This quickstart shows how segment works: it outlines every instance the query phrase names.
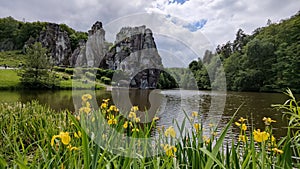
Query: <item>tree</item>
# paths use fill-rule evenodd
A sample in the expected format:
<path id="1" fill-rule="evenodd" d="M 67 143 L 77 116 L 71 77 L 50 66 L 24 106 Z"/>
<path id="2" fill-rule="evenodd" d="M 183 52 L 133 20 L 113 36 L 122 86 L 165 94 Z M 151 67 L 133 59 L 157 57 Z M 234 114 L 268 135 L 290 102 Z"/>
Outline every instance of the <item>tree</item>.
<path id="1" fill-rule="evenodd" d="M 19 75 L 21 76 L 21 84 L 22 84 L 24 88 L 36 88 L 41 89 L 48 88 L 53 88 L 58 85 L 58 83 L 53 72 L 52 71 L 52 65 L 48 56 L 47 55 L 47 49 L 42 47 L 41 43 L 37 42 L 36 43 L 30 46 L 26 49 L 27 57 L 25 64 L 21 70 Z"/>

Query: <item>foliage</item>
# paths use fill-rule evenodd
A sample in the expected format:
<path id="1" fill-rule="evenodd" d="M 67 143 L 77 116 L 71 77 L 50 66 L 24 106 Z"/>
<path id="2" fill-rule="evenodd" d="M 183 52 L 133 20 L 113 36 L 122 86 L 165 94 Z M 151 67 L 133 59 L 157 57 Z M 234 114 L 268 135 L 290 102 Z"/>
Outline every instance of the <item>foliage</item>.
<path id="1" fill-rule="evenodd" d="M 65 73 L 72 75 L 74 73 L 74 69 L 72 68 L 66 68 L 65 71 Z"/>
<path id="2" fill-rule="evenodd" d="M 65 72 L 66 67 L 65 69 L 65 67 L 53 66 L 53 68 L 52 69 L 57 72 Z"/>
<path id="3" fill-rule="evenodd" d="M 291 144 L 290 146 L 294 155 L 294 156 L 299 157 L 300 155 L 300 110 L 300 101 L 297 101 L 297 100 L 290 89 L 287 89 L 285 93 L 289 98 L 284 104 L 277 104 L 271 105 L 274 107 L 278 109 L 282 110 L 283 114 L 288 117 L 289 121 L 289 133 L 290 131 L 292 135 Z M 293 162 L 297 165 L 295 167 L 299 168 L 300 166 L 300 162 L 299 158 L 295 158 Z"/>
<path id="4" fill-rule="evenodd" d="M 96 76 L 96 75 L 90 72 L 85 72 L 85 76 L 90 80 L 95 80 Z"/>
<path id="5" fill-rule="evenodd" d="M 27 59 L 25 64 L 22 68 L 20 72 L 21 80 L 20 78 L 21 83 L 24 88 L 40 88 L 38 89 L 47 88 L 53 88 L 58 85 L 58 81 L 56 80 L 55 75 L 51 70 L 51 64 L 49 59 L 47 55 L 47 51 L 46 49 L 42 47 L 41 43 L 37 42 L 27 49 Z"/>
<path id="6" fill-rule="evenodd" d="M 100 81 L 107 85 L 110 85 L 111 83 L 111 79 L 107 77 L 103 76 L 102 76 L 100 80 L 102 80 Z"/>
<path id="7" fill-rule="evenodd" d="M 46 26 L 46 22 L 32 22 L 34 23 L 24 22 L 18 21 L 11 17 L 7 17 L 5 18 L 1 18 L 0 21 L 0 48 L 4 49 L 5 50 L 13 50 L 22 49 L 25 43 L 30 37 L 35 38 L 39 35 L 40 31 Z"/>
<path id="8" fill-rule="evenodd" d="M 174 78 L 174 77 L 169 74 L 168 72 L 162 71 L 160 72 L 160 76 L 158 81 L 157 88 L 162 89 L 167 89 L 178 88 L 178 84 Z"/>
<path id="9" fill-rule="evenodd" d="M 24 64 L 26 57 L 26 55 L 25 55 L 19 50 L 15 51 L 6 51 L 0 52 L 0 66 L 4 66 L 6 65 L 8 67 L 14 67 L 12 68 L 20 67 Z"/>
<path id="10" fill-rule="evenodd" d="M 206 52 L 202 62 L 201 60 L 191 62 L 189 67 L 194 74 L 199 88 L 202 89 L 209 89 L 218 78 L 219 77 L 217 68 L 220 63 L 215 58 L 219 57 L 223 63 L 227 84 L 227 88 L 230 90 L 247 91 L 274 91 L 278 92 L 283 90 L 288 87 L 293 91 L 299 93 L 300 91 L 300 68 L 300 55 L 299 51 L 300 31 L 300 15 L 299 13 L 289 19 L 281 21 L 280 23 L 270 23 L 265 27 L 256 29 L 252 35 L 246 35 L 240 28 L 236 34 L 236 38 L 232 43 L 230 41 L 223 45 L 218 46 L 214 55 Z M 207 75 L 207 71 L 209 75 L 209 79 Z"/>

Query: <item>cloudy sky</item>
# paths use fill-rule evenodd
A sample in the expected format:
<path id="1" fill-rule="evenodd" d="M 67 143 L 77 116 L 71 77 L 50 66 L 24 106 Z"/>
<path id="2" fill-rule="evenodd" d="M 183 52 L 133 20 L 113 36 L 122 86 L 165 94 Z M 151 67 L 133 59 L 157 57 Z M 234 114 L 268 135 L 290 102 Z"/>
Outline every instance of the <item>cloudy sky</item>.
<path id="1" fill-rule="evenodd" d="M 108 38 L 110 33 L 113 33 L 112 29 L 120 29 L 116 25 L 124 24 L 123 26 L 134 24 L 143 24 L 149 26 L 157 36 L 169 37 L 168 42 L 173 43 L 191 45 L 197 48 L 197 46 L 208 44 L 213 48 L 217 45 L 231 41 L 235 38 L 235 34 L 240 27 L 249 35 L 255 29 L 266 25 L 268 18 L 273 22 L 278 22 L 282 19 L 286 19 L 295 14 L 300 10 L 300 0 L 155 0 L 151 1 L 147 0 L 55 0 L 10 0 L 6 1 L 2 0 L 0 3 L 0 17 L 13 16 L 15 19 L 29 21 L 44 21 L 60 23 L 64 23 L 79 31 L 87 31 L 95 21 L 100 20 L 105 26 Z M 164 50 L 169 52 L 174 49 L 164 47 Z M 194 43 L 196 41 L 200 42 Z"/>

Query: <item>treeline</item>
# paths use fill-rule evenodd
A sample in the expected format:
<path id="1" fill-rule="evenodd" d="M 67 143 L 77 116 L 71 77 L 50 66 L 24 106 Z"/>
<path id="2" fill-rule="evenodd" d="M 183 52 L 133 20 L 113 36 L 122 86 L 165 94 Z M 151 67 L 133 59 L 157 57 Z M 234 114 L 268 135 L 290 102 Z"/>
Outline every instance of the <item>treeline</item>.
<path id="1" fill-rule="evenodd" d="M 39 36 L 41 31 L 46 29 L 48 22 L 24 22 L 15 20 L 13 17 L 8 17 L 4 18 L 0 18 L 0 50 L 2 51 L 19 50 L 23 49 L 25 43 L 31 38 L 35 39 Z M 65 24 L 59 24 L 60 28 L 64 31 L 68 32 L 69 38 L 70 38 L 71 46 L 72 50 L 74 50 L 77 46 L 80 39 L 88 40 L 87 39 L 87 33 L 85 32 L 80 32 L 76 31 Z"/>
<path id="2" fill-rule="evenodd" d="M 217 46 L 215 53 L 208 51 L 207 50 L 202 60 L 194 61 L 189 64 L 190 69 L 194 75 L 199 89 L 211 89 L 212 85 L 217 85 L 218 79 L 222 74 L 222 70 L 218 67 L 222 62 L 226 77 L 226 82 L 228 90 L 241 91 L 263 91 L 267 92 L 272 91 L 284 91 L 287 87 L 298 93 L 300 92 L 300 11 L 297 14 L 286 20 L 283 20 L 279 23 L 272 23 L 269 19 L 267 25 L 267 26 L 257 29 L 250 35 L 245 34 L 242 29 L 238 30 L 234 41 L 221 45 Z M 209 75 L 214 77 L 209 77 L 207 72 L 215 72 Z"/>

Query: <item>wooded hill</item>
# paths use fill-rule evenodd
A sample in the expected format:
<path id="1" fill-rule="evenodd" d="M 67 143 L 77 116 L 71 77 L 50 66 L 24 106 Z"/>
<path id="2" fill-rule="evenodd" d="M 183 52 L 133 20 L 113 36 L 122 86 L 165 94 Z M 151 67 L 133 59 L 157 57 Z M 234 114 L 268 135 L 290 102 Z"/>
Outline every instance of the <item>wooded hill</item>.
<path id="1" fill-rule="evenodd" d="M 41 31 L 46 28 L 46 27 L 48 23 L 46 22 L 24 22 L 15 20 L 13 17 L 7 17 L 5 18 L 0 18 L 0 51 L 21 50 L 24 46 L 25 44 L 30 38 L 35 39 L 39 36 Z M 70 40 L 72 51 L 77 47 L 78 43 L 79 40 L 82 39 L 86 40 L 87 38 L 87 34 L 86 32 L 82 32 L 76 31 L 65 24 L 59 24 L 59 25 L 62 30 L 67 32 L 70 38 Z"/>
<path id="2" fill-rule="evenodd" d="M 269 19 L 266 27 L 258 28 L 250 35 L 245 34 L 241 28 L 237 31 L 235 40 L 222 45 L 219 45 L 214 53 L 209 51 L 206 52 L 202 60 L 192 61 L 189 66 L 195 76 L 199 89 L 210 89 L 212 85 L 217 85 L 218 76 L 222 75 L 217 67 L 218 63 L 217 55 L 221 59 L 226 75 L 226 81 L 228 90 L 243 91 L 276 91 L 281 92 L 288 88 L 298 93 L 300 92 L 300 10 L 297 14 L 288 19 L 280 21 L 279 23 L 272 23 Z M 211 82 L 207 74 L 207 71 L 215 72 L 214 77 L 211 77 Z"/>

